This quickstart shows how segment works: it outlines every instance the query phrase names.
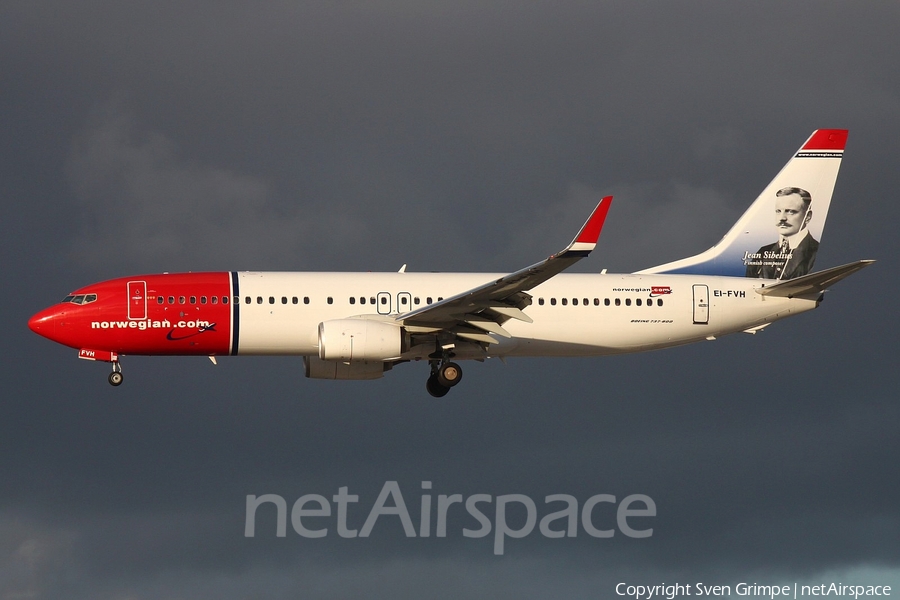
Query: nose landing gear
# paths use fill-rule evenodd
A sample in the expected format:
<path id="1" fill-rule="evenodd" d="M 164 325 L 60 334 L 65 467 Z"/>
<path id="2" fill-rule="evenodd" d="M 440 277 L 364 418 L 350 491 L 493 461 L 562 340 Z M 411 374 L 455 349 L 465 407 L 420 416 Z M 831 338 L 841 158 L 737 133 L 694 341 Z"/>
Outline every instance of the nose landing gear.
<path id="1" fill-rule="evenodd" d="M 118 386 L 122 384 L 123 380 L 122 369 L 120 363 L 117 361 L 112 361 L 112 371 L 108 377 L 108 382 L 113 386 Z"/>
<path id="2" fill-rule="evenodd" d="M 119 360 L 119 353 L 112 351 L 83 348 L 79 350 L 78 358 L 85 360 L 107 362 L 112 363 L 112 371 L 108 377 L 108 382 L 113 386 L 118 386 L 122 384 L 123 380 L 122 369 Z"/>

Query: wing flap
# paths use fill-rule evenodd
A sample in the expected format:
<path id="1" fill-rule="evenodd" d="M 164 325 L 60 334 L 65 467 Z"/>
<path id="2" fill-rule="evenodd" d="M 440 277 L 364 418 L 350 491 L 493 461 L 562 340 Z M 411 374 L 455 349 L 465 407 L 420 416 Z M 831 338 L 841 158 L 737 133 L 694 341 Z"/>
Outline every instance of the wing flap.
<path id="1" fill-rule="evenodd" d="M 458 329 L 450 331 L 460 338 L 487 344 L 496 344 L 500 342 L 497 339 L 485 333 L 480 333 L 473 330 L 460 330 Z"/>
<path id="2" fill-rule="evenodd" d="M 485 310 L 486 313 L 494 313 L 502 317 L 519 320 L 528 323 L 532 323 L 534 320 L 520 309 L 513 306 L 496 304 L 488 306 Z"/>
<path id="3" fill-rule="evenodd" d="M 499 335 L 506 338 L 510 338 L 513 336 L 500 326 L 496 321 L 476 315 L 465 315 L 458 318 L 459 320 L 467 324 L 485 331 Z"/>

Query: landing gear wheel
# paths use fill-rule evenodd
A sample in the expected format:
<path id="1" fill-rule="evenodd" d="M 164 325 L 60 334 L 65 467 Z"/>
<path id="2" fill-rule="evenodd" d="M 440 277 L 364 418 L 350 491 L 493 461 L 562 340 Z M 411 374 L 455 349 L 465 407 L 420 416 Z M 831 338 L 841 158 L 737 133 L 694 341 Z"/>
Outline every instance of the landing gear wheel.
<path id="1" fill-rule="evenodd" d="M 113 386 L 119 386 L 123 381 L 123 374 L 119 371 L 113 371 L 108 378 L 109 383 Z"/>
<path id="2" fill-rule="evenodd" d="M 462 378 L 462 369 L 457 363 L 451 362 L 447 362 L 440 367 L 437 373 L 437 381 L 441 386 L 449 388 L 458 384 Z"/>
<path id="3" fill-rule="evenodd" d="M 449 392 L 450 388 L 440 384 L 436 375 L 431 375 L 426 382 L 426 388 L 430 395 L 439 398 L 445 396 Z"/>

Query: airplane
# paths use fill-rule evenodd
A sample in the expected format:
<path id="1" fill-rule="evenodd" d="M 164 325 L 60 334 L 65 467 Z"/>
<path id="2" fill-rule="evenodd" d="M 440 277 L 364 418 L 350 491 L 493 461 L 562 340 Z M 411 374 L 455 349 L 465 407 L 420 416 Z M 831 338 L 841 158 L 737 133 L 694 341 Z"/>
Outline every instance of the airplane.
<path id="1" fill-rule="evenodd" d="M 380 378 L 399 363 L 425 361 L 431 369 L 425 387 L 432 396 L 442 397 L 461 381 L 463 372 L 457 361 L 493 358 L 600 356 L 660 349 L 707 340 L 738 332 L 756 333 L 775 321 L 819 307 L 827 287 L 874 262 L 863 260 L 816 272 L 812 270 L 849 131 L 825 128 L 814 132 L 720 241 L 700 254 L 629 274 L 562 273 L 594 250 L 613 197 L 601 199 L 571 243 L 563 250 L 538 263 L 511 273 L 412 273 L 403 268 L 392 273 L 308 272 L 209 272 L 142 275 L 112 279 L 80 288 L 28 320 L 31 331 L 78 351 L 78 358 L 112 363 L 108 381 L 115 387 L 123 382 L 122 355 L 196 355 L 209 357 L 253 355 L 302 355 L 307 378 L 359 381 Z"/>

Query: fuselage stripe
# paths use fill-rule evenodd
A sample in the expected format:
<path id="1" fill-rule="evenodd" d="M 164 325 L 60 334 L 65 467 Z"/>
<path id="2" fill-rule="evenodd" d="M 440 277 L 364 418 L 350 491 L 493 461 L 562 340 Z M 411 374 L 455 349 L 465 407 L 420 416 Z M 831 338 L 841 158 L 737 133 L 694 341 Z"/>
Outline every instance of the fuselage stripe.
<path id="1" fill-rule="evenodd" d="M 238 272 L 230 272 L 232 285 L 232 309 L 233 313 L 232 324 L 232 332 L 231 355 L 238 355 L 240 320 L 240 296 Z"/>

